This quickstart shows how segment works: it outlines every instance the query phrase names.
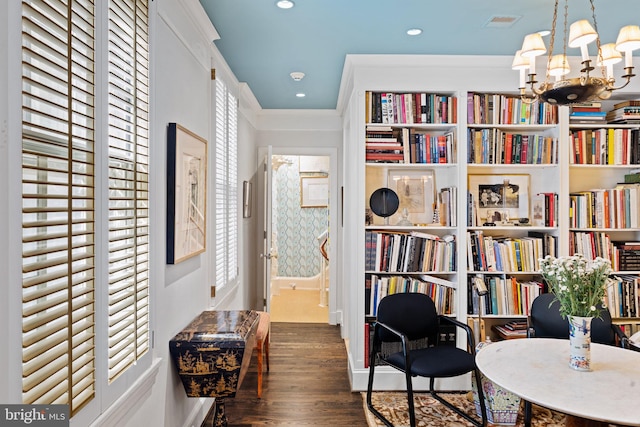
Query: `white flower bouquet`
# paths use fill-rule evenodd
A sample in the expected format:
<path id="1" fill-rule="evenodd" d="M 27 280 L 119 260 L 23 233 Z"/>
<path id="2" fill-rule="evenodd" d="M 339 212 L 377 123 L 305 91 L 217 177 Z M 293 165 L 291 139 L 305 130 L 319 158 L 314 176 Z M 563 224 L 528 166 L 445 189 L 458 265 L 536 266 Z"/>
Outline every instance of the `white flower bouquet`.
<path id="1" fill-rule="evenodd" d="M 600 317 L 599 304 L 603 304 L 607 279 L 612 270 L 610 261 L 599 256 L 590 262 L 581 254 L 576 254 L 572 256 L 557 258 L 550 256 L 540 259 L 540 272 L 560 303 L 560 312 L 563 318 L 570 316 L 593 317 Z"/>

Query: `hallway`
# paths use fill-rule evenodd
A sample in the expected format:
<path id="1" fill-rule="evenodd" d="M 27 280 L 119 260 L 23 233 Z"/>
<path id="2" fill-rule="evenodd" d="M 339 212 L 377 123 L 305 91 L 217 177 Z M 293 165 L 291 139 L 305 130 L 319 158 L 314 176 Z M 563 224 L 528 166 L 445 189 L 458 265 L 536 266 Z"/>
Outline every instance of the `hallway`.
<path id="1" fill-rule="evenodd" d="M 367 427 L 360 393 L 351 392 L 347 372 L 346 350 L 338 326 L 323 324 L 297 323 L 272 323 L 270 355 L 270 372 L 263 375 L 263 395 L 261 400 L 256 397 L 257 381 L 255 353 L 249 370 L 236 397 L 225 400 L 229 427 L 268 426 L 338 426 Z M 209 426 L 207 419 L 203 427 Z"/>

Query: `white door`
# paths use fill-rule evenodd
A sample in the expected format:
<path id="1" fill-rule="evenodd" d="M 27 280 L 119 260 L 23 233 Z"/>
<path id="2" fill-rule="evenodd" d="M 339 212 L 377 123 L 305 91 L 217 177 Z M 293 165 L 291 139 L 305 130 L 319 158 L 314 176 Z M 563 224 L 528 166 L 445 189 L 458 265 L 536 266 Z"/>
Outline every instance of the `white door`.
<path id="1" fill-rule="evenodd" d="M 263 288 L 264 304 L 268 313 L 270 310 L 270 300 L 271 264 L 271 260 L 274 255 L 272 244 L 272 228 L 271 224 L 272 218 L 272 169 L 271 165 L 272 153 L 272 146 L 267 146 L 267 153 L 263 156 L 261 167 L 263 171 L 263 198 L 264 202 L 263 217 L 263 246 L 260 256 L 262 260 L 263 270 Z"/>

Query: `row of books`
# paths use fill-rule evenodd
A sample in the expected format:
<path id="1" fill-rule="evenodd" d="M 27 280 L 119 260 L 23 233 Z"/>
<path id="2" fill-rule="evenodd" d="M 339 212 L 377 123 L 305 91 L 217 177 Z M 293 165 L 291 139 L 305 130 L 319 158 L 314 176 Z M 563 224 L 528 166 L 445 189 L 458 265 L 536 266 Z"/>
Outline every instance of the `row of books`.
<path id="1" fill-rule="evenodd" d="M 601 129 L 589 129 L 573 131 L 571 135 L 572 142 L 571 147 L 572 152 L 570 159 L 571 164 L 627 165 L 640 163 L 640 129 L 623 129 L 603 128 Z"/>
<path id="2" fill-rule="evenodd" d="M 540 281 L 520 281 L 514 277 L 507 277 L 477 274 L 468 278 L 468 283 L 467 314 L 474 315 L 482 314 L 483 315 L 529 315 L 532 302 L 539 295 L 544 291 L 544 284 Z M 480 297 L 476 289 L 482 287 L 487 289 L 488 293 Z"/>
<path id="3" fill-rule="evenodd" d="M 420 131 L 410 128 L 393 128 L 389 126 L 367 126 L 365 138 L 366 162 L 395 163 L 413 163 L 426 164 L 451 163 L 455 162 L 455 140 L 453 132 L 435 133 Z"/>
<path id="4" fill-rule="evenodd" d="M 483 230 L 467 231 L 467 266 L 469 271 L 504 272 L 518 271 L 523 272 L 535 272 L 539 270 L 539 259 L 549 255 L 554 256 L 557 252 L 557 238 L 551 234 L 531 231 L 524 237 L 519 238 L 485 235 Z"/>
<path id="5" fill-rule="evenodd" d="M 620 241 L 613 241 L 612 246 L 611 259 L 616 271 L 640 271 L 640 242 Z"/>
<path id="6" fill-rule="evenodd" d="M 367 123 L 404 124 L 439 123 L 449 123 L 453 124 L 457 122 L 457 98 L 452 96 L 429 93 L 410 93 L 376 92 L 366 91 L 365 96 L 365 111 Z"/>
<path id="7" fill-rule="evenodd" d="M 440 225 L 448 227 L 453 227 L 457 226 L 457 211 L 458 195 L 457 197 L 458 189 L 454 185 L 449 187 L 444 187 L 438 191 L 437 197 L 438 199 L 438 216 Z"/>
<path id="8" fill-rule="evenodd" d="M 412 277 L 396 275 L 391 276 L 387 275 L 367 274 L 365 278 L 365 310 L 366 316 L 376 316 L 378 307 L 380 302 L 385 296 L 397 293 L 420 293 L 429 295 L 435 304 L 438 314 L 446 315 L 455 313 L 455 283 L 438 277 L 427 275 L 422 275 L 418 277 Z"/>
<path id="9" fill-rule="evenodd" d="M 558 111 L 557 107 L 543 102 L 535 101 L 531 103 L 524 102 L 518 97 L 496 94 L 492 94 L 468 92 L 467 97 L 467 124 L 556 124 L 558 121 Z"/>
<path id="10" fill-rule="evenodd" d="M 609 235 L 603 232 L 595 232 L 589 231 L 585 232 L 579 231 L 571 231 L 569 234 L 569 255 L 573 255 L 579 253 L 583 255 L 588 260 L 592 260 L 598 257 L 604 258 L 610 260 L 612 263 L 612 267 L 615 271 L 618 269 L 614 266 L 613 251 L 613 245 Z"/>
<path id="11" fill-rule="evenodd" d="M 415 231 L 409 233 L 366 231 L 365 234 L 365 270 L 372 272 L 450 272 L 456 270 L 456 244 L 453 235 L 441 236 Z"/>
<path id="12" fill-rule="evenodd" d="M 609 310 L 612 317 L 640 317 L 640 276 L 635 274 L 631 275 L 627 274 L 622 275 L 618 274 L 611 276 L 608 280 L 605 296 L 605 304 Z"/>
<path id="13" fill-rule="evenodd" d="M 569 215 L 571 228 L 640 228 L 640 183 L 622 183 L 611 189 L 595 189 L 570 193 L 570 206 Z"/>
<path id="14" fill-rule="evenodd" d="M 586 232 L 572 231 L 569 235 L 569 248 L 570 256 L 579 253 L 584 255 L 586 259 L 591 260 L 600 257 L 609 260 L 613 271 L 640 271 L 640 242 L 622 241 L 613 241 L 607 233 L 603 232 Z"/>
<path id="15" fill-rule="evenodd" d="M 531 226 L 552 227 L 556 227 L 558 224 L 558 193 L 538 193 L 533 195 L 531 199 L 532 204 L 531 209 Z"/>
<path id="16" fill-rule="evenodd" d="M 556 164 L 558 157 L 558 138 L 536 134 L 518 134 L 510 133 L 497 129 L 484 129 L 468 128 L 468 162 L 478 164 Z"/>

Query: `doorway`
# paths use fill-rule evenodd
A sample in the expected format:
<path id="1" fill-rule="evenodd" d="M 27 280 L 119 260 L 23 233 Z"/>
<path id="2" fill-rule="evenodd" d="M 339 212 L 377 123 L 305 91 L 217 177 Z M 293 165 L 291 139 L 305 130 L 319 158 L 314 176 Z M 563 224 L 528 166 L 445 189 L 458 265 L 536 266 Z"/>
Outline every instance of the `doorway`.
<path id="1" fill-rule="evenodd" d="M 321 323 L 329 323 L 329 279 L 330 275 L 329 248 L 330 207 L 329 202 L 330 156 L 274 154 L 271 158 L 271 250 L 270 281 L 268 288 L 269 307 L 272 322 Z"/>

